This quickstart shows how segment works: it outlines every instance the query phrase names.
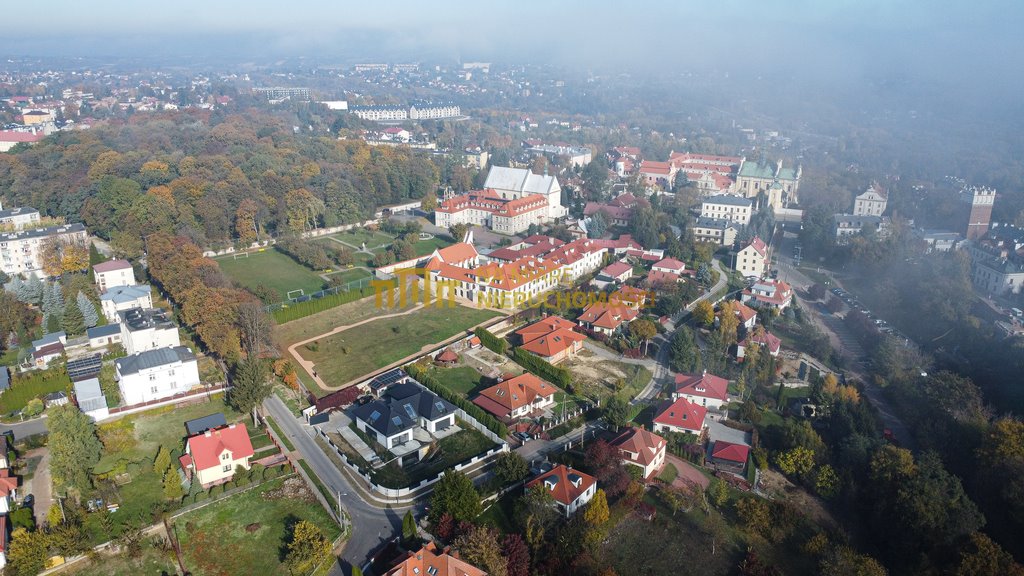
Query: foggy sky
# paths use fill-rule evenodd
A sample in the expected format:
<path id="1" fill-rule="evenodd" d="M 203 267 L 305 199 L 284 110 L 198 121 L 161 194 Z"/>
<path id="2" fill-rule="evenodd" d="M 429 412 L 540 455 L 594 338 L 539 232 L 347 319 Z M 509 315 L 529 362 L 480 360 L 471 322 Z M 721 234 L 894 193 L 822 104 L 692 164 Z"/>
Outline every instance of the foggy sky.
<path id="1" fill-rule="evenodd" d="M 6 26 L 0 38 L 0 55 L 116 57 L 216 57 L 252 61 L 302 55 L 324 60 L 489 60 L 503 62 L 547 62 L 597 69 L 606 67 L 652 71 L 710 68 L 810 74 L 827 82 L 841 82 L 871 74 L 963 82 L 980 90 L 1019 90 L 1024 62 L 1024 36 L 1018 28 L 1024 20 L 1024 2 L 1009 0 L 951 2 L 942 0 L 673 0 L 651 2 L 595 1 L 483 1 L 471 2 L 412 0 L 366 2 L 194 0 L 146 4 L 125 0 L 51 0 L 30 26 Z M 17 20 L 16 12 L 6 11 L 8 25 Z"/>

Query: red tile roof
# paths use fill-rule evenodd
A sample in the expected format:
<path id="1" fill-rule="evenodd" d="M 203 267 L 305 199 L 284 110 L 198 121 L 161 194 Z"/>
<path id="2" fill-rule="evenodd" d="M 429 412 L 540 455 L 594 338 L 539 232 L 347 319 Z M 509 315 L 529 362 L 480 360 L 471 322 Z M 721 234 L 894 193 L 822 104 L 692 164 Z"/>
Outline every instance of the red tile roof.
<path id="1" fill-rule="evenodd" d="M 187 448 L 193 459 L 197 470 L 204 470 L 220 466 L 220 456 L 226 450 L 230 452 L 233 461 L 254 455 L 254 451 L 245 424 L 239 423 L 216 429 L 188 438 L 187 443 Z"/>
<path id="2" fill-rule="evenodd" d="M 8 496 L 11 492 L 15 491 L 18 485 L 18 478 L 12 475 L 10 469 L 6 468 L 0 470 L 0 496 L 4 497 Z"/>
<path id="3" fill-rule="evenodd" d="M 758 253 L 763 257 L 767 257 L 767 246 L 764 241 L 759 238 L 755 236 L 744 248 L 751 247 Z"/>
<path id="4" fill-rule="evenodd" d="M 2 130 L 0 133 L 0 142 L 31 143 L 40 141 L 46 136 L 41 132 L 39 132 L 34 134 L 30 132 Z"/>
<path id="5" fill-rule="evenodd" d="M 539 484 L 546 486 L 554 499 L 564 505 L 568 506 L 574 502 L 592 486 L 596 484 L 596 479 L 588 474 L 567 467 L 560 464 L 550 471 L 539 476 L 527 483 L 526 489 L 530 489 Z M 577 480 L 575 484 L 572 480 Z"/>
<path id="6" fill-rule="evenodd" d="M 745 349 L 752 344 L 756 344 L 762 347 L 767 347 L 770 353 L 774 355 L 779 352 L 781 345 L 781 340 L 769 332 L 760 330 L 745 338 L 741 344 Z"/>
<path id="7" fill-rule="evenodd" d="M 658 435 L 641 428 L 628 427 L 609 443 L 619 449 L 623 458 L 629 461 L 646 467 L 655 461 L 657 455 L 665 449 L 666 445 L 665 439 Z"/>
<path id="8" fill-rule="evenodd" d="M 458 553 L 449 554 L 446 549 L 438 551 L 434 542 L 430 542 L 418 551 L 410 552 L 393 567 L 385 572 L 383 576 L 487 576 L 485 572 L 458 558 Z"/>
<path id="9" fill-rule="evenodd" d="M 712 453 L 711 457 L 714 459 L 721 459 L 734 462 L 742 463 L 746 464 L 750 450 L 749 446 L 722 441 L 716 441 L 712 449 Z"/>
<path id="10" fill-rule="evenodd" d="M 727 394 L 728 383 L 725 379 L 705 372 L 702 374 L 678 374 L 675 379 L 676 393 L 687 395 L 717 399 L 724 401 L 727 399 Z"/>
<path id="11" fill-rule="evenodd" d="M 599 302 L 595 302 L 586 308 L 584 312 L 579 316 L 578 320 L 587 323 L 603 328 L 610 329 L 617 329 L 622 323 L 631 321 L 637 317 L 637 311 L 623 304 L 615 304 Z"/>
<path id="12" fill-rule="evenodd" d="M 457 353 L 453 351 L 450 347 L 447 347 L 435 357 L 435 360 L 439 362 L 444 362 L 448 363 L 457 362 L 459 358 Z"/>
<path id="13" fill-rule="evenodd" d="M 604 268 L 600 273 L 613 278 L 617 278 L 632 270 L 632 266 L 626 262 L 618 261 Z"/>
<path id="14" fill-rule="evenodd" d="M 476 249 L 470 244 L 462 242 L 457 243 L 437 250 L 438 254 L 443 262 L 450 264 L 459 264 L 477 258 L 479 255 Z"/>
<path id="15" fill-rule="evenodd" d="M 677 400 L 666 407 L 659 415 L 654 418 L 654 423 L 661 424 L 692 431 L 698 433 L 703 429 L 707 409 L 689 401 L 682 397 Z"/>
<path id="16" fill-rule="evenodd" d="M 647 286 L 652 286 L 672 284 L 678 282 L 681 277 L 677 274 L 657 270 L 653 270 L 648 273 L 646 280 Z"/>
<path id="17" fill-rule="evenodd" d="M 486 398 L 495 403 L 504 410 L 497 415 L 504 415 L 517 409 L 532 403 L 538 396 L 545 397 L 555 394 L 558 390 L 555 386 L 544 381 L 531 373 L 525 373 L 517 377 L 499 383 L 480 392 L 479 397 Z"/>
<path id="18" fill-rule="evenodd" d="M 672 258 L 666 258 L 654 264 L 652 268 L 660 268 L 665 269 L 670 272 L 677 273 L 682 272 L 685 268 L 685 263 L 679 260 Z"/>
<path id="19" fill-rule="evenodd" d="M 560 328 L 545 335 L 530 341 L 521 346 L 522 349 L 540 356 L 547 358 L 554 357 L 572 347 L 577 343 L 585 340 L 586 336 L 570 329 Z"/>
<path id="20" fill-rule="evenodd" d="M 554 331 L 560 328 L 572 329 L 576 326 L 573 322 L 557 316 L 549 316 L 546 318 L 542 319 L 516 331 L 515 334 L 521 337 L 523 343 L 529 342 Z"/>
<path id="21" fill-rule="evenodd" d="M 661 162 L 645 160 L 641 162 L 640 168 L 640 172 L 646 174 L 651 174 L 662 175 L 669 176 L 674 168 L 667 162 Z"/>
<path id="22" fill-rule="evenodd" d="M 740 320 L 741 324 L 744 324 L 756 316 L 757 312 L 752 308 L 736 300 L 733 304 L 733 309 L 734 313 Z"/>

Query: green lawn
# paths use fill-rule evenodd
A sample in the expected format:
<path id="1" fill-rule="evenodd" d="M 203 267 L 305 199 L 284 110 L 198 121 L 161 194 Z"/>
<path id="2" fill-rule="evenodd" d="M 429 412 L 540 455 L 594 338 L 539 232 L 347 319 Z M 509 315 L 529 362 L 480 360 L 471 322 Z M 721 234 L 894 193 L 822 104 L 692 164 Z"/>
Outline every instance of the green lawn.
<path id="1" fill-rule="evenodd" d="M 658 478 L 669 484 L 670 484 L 676 479 L 678 475 L 678 471 L 675 466 L 671 463 L 666 463 L 662 471 L 659 475 Z"/>
<path id="2" fill-rule="evenodd" d="M 359 228 L 334 234 L 328 237 L 335 238 L 358 249 L 365 242 L 367 249 L 371 249 L 394 242 L 394 237 L 385 233 L 378 231 L 371 231 Z"/>
<path id="3" fill-rule="evenodd" d="M 320 290 L 325 283 L 315 272 L 301 265 L 288 256 L 269 247 L 263 252 L 253 252 L 247 257 L 235 259 L 231 256 L 221 257 L 216 260 L 221 270 L 228 276 L 246 288 L 253 289 L 259 285 L 276 290 L 284 300 L 289 291 L 303 289 L 307 295 Z"/>
<path id="4" fill-rule="evenodd" d="M 289 497 L 273 493 L 287 480 L 279 479 L 188 513 L 175 519 L 174 529 L 180 541 L 186 566 L 195 576 L 214 575 L 289 574 L 282 561 L 292 525 L 302 520 L 307 520 L 318 526 L 332 542 L 340 533 L 339 528 L 303 483 L 304 498 Z"/>
<path id="5" fill-rule="evenodd" d="M 420 351 L 424 346 L 444 340 L 498 315 L 496 311 L 460 306 L 452 308 L 445 306 L 420 309 L 411 314 L 378 320 L 316 340 L 298 348 L 298 352 L 306 359 L 314 362 L 319 375 L 330 385 L 340 385 Z"/>
<path id="6" fill-rule="evenodd" d="M 430 370 L 429 374 L 434 377 L 449 389 L 467 396 L 480 387 L 481 374 L 471 367 L 467 366 L 458 366 L 451 368 L 435 367 Z"/>
<path id="7" fill-rule="evenodd" d="M 294 447 L 293 445 L 273 418 L 269 416 L 266 416 L 266 420 L 269 425 L 274 431 L 286 449 L 290 451 L 294 451 Z"/>
<path id="8" fill-rule="evenodd" d="M 431 254 L 434 250 L 446 247 L 453 243 L 445 238 L 435 237 L 434 238 L 418 241 L 414 246 L 415 251 L 417 256 L 425 256 Z"/>
<path id="9" fill-rule="evenodd" d="M 44 371 L 33 371 L 23 375 L 17 374 L 13 375 L 11 388 L 5 391 L 0 397 L 0 414 L 7 415 L 25 407 L 29 400 L 36 398 L 41 398 L 49 393 L 61 391 L 68 392 L 71 387 L 71 382 L 64 370 L 54 369 L 49 369 Z"/>
<path id="10" fill-rule="evenodd" d="M 493 526 L 506 535 L 517 531 L 514 521 L 514 516 L 515 504 L 521 495 L 517 490 L 513 490 L 497 500 L 486 510 L 477 519 L 480 524 Z"/>

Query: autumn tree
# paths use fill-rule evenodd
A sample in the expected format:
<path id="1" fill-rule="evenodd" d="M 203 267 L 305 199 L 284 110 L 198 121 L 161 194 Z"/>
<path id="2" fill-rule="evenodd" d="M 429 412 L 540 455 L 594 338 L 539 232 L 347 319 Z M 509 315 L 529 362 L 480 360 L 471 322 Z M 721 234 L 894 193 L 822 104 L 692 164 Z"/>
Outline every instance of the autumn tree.
<path id="1" fill-rule="evenodd" d="M 438 199 L 435 193 L 429 192 L 428 194 L 424 195 L 421 201 L 421 209 L 425 212 L 431 212 L 435 210 L 438 204 Z"/>
<path id="2" fill-rule="evenodd" d="M 609 509 L 606 496 L 604 490 L 598 488 L 584 512 L 584 519 L 590 526 L 595 527 L 601 526 L 607 522 L 609 518 Z"/>
<path id="3" fill-rule="evenodd" d="M 469 229 L 468 225 L 462 223 L 458 223 L 453 225 L 449 227 L 449 234 L 453 237 L 456 242 L 461 242 L 465 236 Z"/>
<path id="4" fill-rule="evenodd" d="M 524 539 L 535 556 L 544 544 L 561 517 L 556 508 L 555 502 L 550 492 L 541 482 L 526 491 L 523 497 L 517 502 L 515 514 L 516 520 Z"/>
<path id="5" fill-rule="evenodd" d="M 712 304 L 706 300 L 702 300 L 696 304 L 693 310 L 693 318 L 700 324 L 706 326 L 710 326 L 713 324 L 715 316 Z"/>
<path id="6" fill-rule="evenodd" d="M 259 211 L 259 207 L 254 200 L 247 198 L 241 201 L 235 213 L 234 226 L 235 233 L 241 243 L 247 245 L 259 240 L 259 229 L 257 218 Z"/>
<path id="7" fill-rule="evenodd" d="M 631 336 L 638 342 L 643 342 L 645 347 L 644 350 L 645 356 L 647 353 L 648 342 L 658 334 L 657 327 L 654 322 L 648 319 L 638 318 L 628 324 L 628 329 Z"/>
<path id="8" fill-rule="evenodd" d="M 331 556 L 332 546 L 318 526 L 306 520 L 302 520 L 294 526 L 291 538 L 287 546 L 287 552 L 285 558 L 285 564 L 292 575 L 307 575 Z"/>
<path id="9" fill-rule="evenodd" d="M 960 550 L 960 561 L 953 572 L 954 576 L 1024 576 L 1024 568 L 1014 560 L 1013 556 L 1003 549 L 982 532 L 975 532 L 970 535 L 968 541 Z"/>
<path id="10" fill-rule="evenodd" d="M 317 228 L 317 220 L 323 215 L 325 208 L 323 201 L 308 190 L 301 188 L 287 192 L 284 199 L 286 208 L 287 225 L 292 232 L 300 232 Z"/>
<path id="11" fill-rule="evenodd" d="M 166 470 L 163 476 L 163 494 L 165 499 L 170 500 L 179 500 L 184 494 L 184 492 L 179 475 L 175 467 L 169 466 Z"/>
<path id="12" fill-rule="evenodd" d="M 719 316 L 719 331 L 722 341 L 727 347 L 737 342 L 737 332 L 739 324 L 739 320 L 734 311 L 734 305 L 730 300 L 722 303 Z"/>
<path id="13" fill-rule="evenodd" d="M 7 564 L 4 570 L 4 575 L 23 576 L 34 576 L 43 570 L 48 554 L 48 540 L 45 533 L 38 531 L 30 532 L 24 528 L 18 528 L 13 531 L 6 555 Z"/>
<path id="14" fill-rule="evenodd" d="M 482 569 L 490 576 L 507 576 L 507 562 L 498 539 L 498 533 L 495 529 L 488 526 L 474 526 L 465 533 L 456 538 L 454 545 L 459 551 L 461 557 L 468 562 Z"/>
<path id="15" fill-rule="evenodd" d="M 516 533 L 512 533 L 505 536 L 502 542 L 502 551 L 506 560 L 507 576 L 530 576 L 531 558 L 529 549 L 522 536 Z"/>
<path id="16" fill-rule="evenodd" d="M 274 325 L 273 320 L 260 302 L 251 299 L 237 304 L 237 322 L 240 330 L 241 340 L 247 356 L 251 358 L 257 357 L 264 353 L 274 349 L 273 336 Z"/>
<path id="17" fill-rule="evenodd" d="M 160 446 L 157 454 L 154 460 L 153 469 L 156 474 L 163 476 L 165 472 L 171 465 L 171 457 L 169 452 L 164 446 Z"/>

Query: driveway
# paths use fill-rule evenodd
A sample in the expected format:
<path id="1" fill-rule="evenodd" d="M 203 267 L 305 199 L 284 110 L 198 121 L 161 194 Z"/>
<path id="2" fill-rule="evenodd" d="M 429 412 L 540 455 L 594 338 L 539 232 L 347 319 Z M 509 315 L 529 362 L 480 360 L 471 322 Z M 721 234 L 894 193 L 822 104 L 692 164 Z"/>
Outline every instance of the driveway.
<path id="1" fill-rule="evenodd" d="M 36 467 L 33 476 L 20 490 L 20 497 L 32 493 L 35 499 L 34 510 L 37 524 L 44 519 L 52 504 L 52 484 L 49 466 L 50 457 L 48 448 L 42 447 L 28 451 L 24 455 L 25 459 L 41 458 Z"/>
<path id="2" fill-rule="evenodd" d="M 666 463 L 672 464 L 678 472 L 678 476 L 673 482 L 673 486 L 684 487 L 687 481 L 701 486 L 701 488 L 706 490 L 710 483 L 710 479 L 699 471 L 698 469 L 688 462 L 672 454 L 666 453 Z"/>

